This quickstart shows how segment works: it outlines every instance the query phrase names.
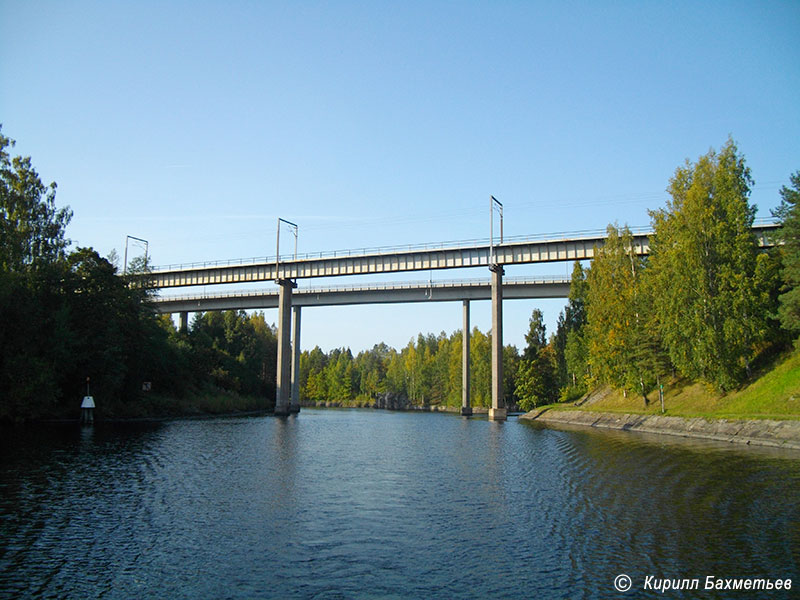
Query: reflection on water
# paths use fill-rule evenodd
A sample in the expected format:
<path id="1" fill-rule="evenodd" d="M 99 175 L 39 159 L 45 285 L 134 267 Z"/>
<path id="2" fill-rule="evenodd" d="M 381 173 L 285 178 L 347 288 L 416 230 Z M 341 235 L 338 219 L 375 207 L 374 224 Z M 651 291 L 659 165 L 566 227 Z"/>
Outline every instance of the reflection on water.
<path id="1" fill-rule="evenodd" d="M 640 595 L 643 577 L 754 576 L 791 579 L 800 587 L 800 454 L 629 433 L 549 429 L 514 421 L 495 423 L 452 415 L 304 409 L 300 416 L 283 419 L 266 417 L 181 421 L 133 426 L 59 427 L 3 431 L 0 476 L 0 593 L 1 597 L 338 598 L 602 598 L 616 596 L 612 581 L 621 572 L 631 576 Z M 677 592 L 669 597 L 696 597 L 698 592 Z M 702 592 L 703 597 L 727 597 L 724 592 Z"/>

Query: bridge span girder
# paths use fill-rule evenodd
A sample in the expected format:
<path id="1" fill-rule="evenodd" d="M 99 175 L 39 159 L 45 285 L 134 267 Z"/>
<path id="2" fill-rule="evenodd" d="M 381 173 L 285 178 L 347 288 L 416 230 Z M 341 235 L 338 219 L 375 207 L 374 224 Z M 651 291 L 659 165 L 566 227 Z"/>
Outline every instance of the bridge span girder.
<path id="1" fill-rule="evenodd" d="M 435 283 L 383 288 L 378 287 L 368 288 L 293 289 L 292 305 L 299 307 L 436 302 L 452 302 L 468 300 L 491 300 L 491 287 L 489 282 L 479 283 L 439 285 Z M 250 293 L 234 293 L 230 295 L 188 296 L 155 299 L 153 304 L 159 313 L 201 312 L 223 310 L 269 309 L 278 307 L 279 292 L 275 290 Z M 503 283 L 504 299 L 530 299 L 567 298 L 569 291 L 569 279 L 556 280 L 534 280 L 521 282 L 510 280 Z"/>
<path id="2" fill-rule="evenodd" d="M 340 255 L 314 256 L 280 262 L 262 262 L 243 264 L 208 264 L 174 268 L 155 269 L 150 275 L 152 287 L 161 288 L 312 278 L 475 267 L 490 267 L 490 247 L 486 245 L 412 250 L 358 254 L 346 252 Z M 593 259 L 595 247 L 603 246 L 605 235 L 579 238 L 515 242 L 496 245 L 493 250 L 493 263 L 503 266 Z M 759 225 L 752 228 L 762 247 L 771 245 L 770 232 L 776 229 L 776 225 Z M 633 245 L 639 255 L 649 254 L 649 233 L 633 235 Z"/>
<path id="3" fill-rule="evenodd" d="M 154 287 L 161 288 L 268 281 L 283 279 L 298 279 L 463 268 L 489 266 L 490 254 L 488 246 L 478 247 L 446 248 L 376 254 L 308 258 L 283 262 L 278 265 L 274 262 L 268 263 L 194 267 L 168 270 L 157 270 L 152 273 Z M 505 265 L 524 264 L 591 259 L 594 254 L 594 247 L 602 243 L 603 237 L 586 239 L 528 242 L 496 246 L 494 252 L 496 262 Z M 635 236 L 635 242 L 638 252 L 646 253 L 648 248 L 646 235 Z"/>

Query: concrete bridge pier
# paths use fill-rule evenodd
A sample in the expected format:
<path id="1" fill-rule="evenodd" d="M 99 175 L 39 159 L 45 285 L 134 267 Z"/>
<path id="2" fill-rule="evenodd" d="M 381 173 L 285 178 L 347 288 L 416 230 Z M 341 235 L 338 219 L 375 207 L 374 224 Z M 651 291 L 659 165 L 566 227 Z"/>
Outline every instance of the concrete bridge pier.
<path id="1" fill-rule="evenodd" d="M 489 411 L 489 420 L 498 421 L 505 421 L 507 417 L 507 410 L 505 406 L 503 390 L 503 346 L 502 323 L 502 277 L 505 271 L 501 265 L 495 264 L 490 266 L 492 274 L 491 278 L 492 324 L 492 339 L 491 343 L 492 353 L 492 406 Z"/>
<path id="2" fill-rule="evenodd" d="M 277 363 L 276 400 L 274 412 L 275 416 L 284 416 L 290 414 L 291 388 L 291 343 L 290 339 L 291 327 L 292 290 L 296 287 L 296 283 L 289 279 L 280 279 L 275 282 L 279 285 L 278 314 L 278 342 Z"/>
<path id="3" fill-rule="evenodd" d="M 470 397 L 470 300 L 463 300 L 463 318 L 462 341 L 462 400 L 461 415 L 465 416 L 469 416 L 473 414 Z"/>
<path id="4" fill-rule="evenodd" d="M 188 311 L 181 311 L 179 314 L 179 331 L 182 333 L 188 333 Z"/>
<path id="5" fill-rule="evenodd" d="M 300 366 L 300 345 L 301 323 L 301 307 L 296 305 L 292 307 L 293 318 L 292 335 L 292 340 L 291 344 L 292 350 L 291 385 L 291 394 L 290 413 L 300 413 L 299 390 Z"/>

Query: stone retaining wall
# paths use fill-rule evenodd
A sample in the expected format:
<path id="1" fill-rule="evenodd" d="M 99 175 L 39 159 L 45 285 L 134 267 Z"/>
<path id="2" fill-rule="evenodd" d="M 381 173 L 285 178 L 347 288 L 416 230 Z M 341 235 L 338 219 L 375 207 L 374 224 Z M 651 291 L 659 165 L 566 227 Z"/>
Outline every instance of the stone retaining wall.
<path id="1" fill-rule="evenodd" d="M 520 416 L 521 420 L 530 420 L 547 424 L 564 424 L 652 433 L 776 447 L 800 449 L 800 421 L 703 419 L 666 416 L 592 412 L 588 411 L 539 409 Z"/>

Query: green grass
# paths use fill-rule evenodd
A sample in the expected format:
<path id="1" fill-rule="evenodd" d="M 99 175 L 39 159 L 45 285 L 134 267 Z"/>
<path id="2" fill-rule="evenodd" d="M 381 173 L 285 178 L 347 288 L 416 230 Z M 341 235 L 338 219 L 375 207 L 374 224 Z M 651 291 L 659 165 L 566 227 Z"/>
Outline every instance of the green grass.
<path id="1" fill-rule="evenodd" d="M 672 416 L 741 419 L 783 419 L 800 420 L 800 349 L 779 358 L 754 381 L 738 390 L 725 394 L 721 394 L 705 385 L 679 380 L 665 386 L 664 394 L 665 414 Z M 572 404 L 561 404 L 550 407 L 559 410 L 578 410 L 643 414 L 662 414 L 657 390 L 647 395 L 650 401 L 646 407 L 640 395 L 628 394 L 627 399 L 620 390 L 610 392 L 603 398 L 577 407 Z"/>

